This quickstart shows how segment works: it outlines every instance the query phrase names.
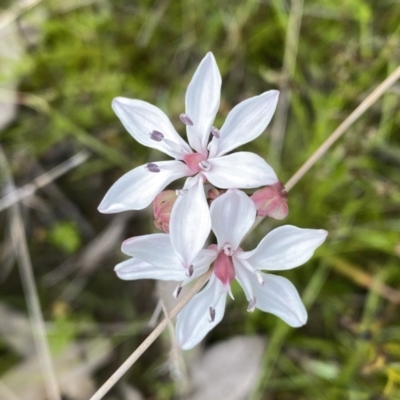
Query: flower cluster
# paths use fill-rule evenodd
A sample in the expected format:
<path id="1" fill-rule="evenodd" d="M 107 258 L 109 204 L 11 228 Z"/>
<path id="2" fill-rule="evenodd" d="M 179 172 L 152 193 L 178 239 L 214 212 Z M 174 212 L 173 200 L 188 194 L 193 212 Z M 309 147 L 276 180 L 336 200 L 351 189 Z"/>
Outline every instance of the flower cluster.
<path id="1" fill-rule="evenodd" d="M 185 350 L 194 347 L 223 318 L 227 294 L 232 296 L 230 285 L 235 278 L 242 287 L 248 301 L 248 312 L 256 308 L 276 315 L 295 328 L 306 323 L 307 313 L 294 286 L 285 278 L 261 272 L 262 270 L 275 271 L 295 268 L 308 260 L 316 249 L 326 238 L 327 232 L 323 230 L 303 229 L 288 225 L 280 227 L 270 232 L 253 251 L 244 251 L 240 246 L 242 240 L 252 227 L 257 215 L 281 219 L 285 218 L 288 212 L 286 192 L 272 168 L 258 155 L 248 152 L 227 153 L 259 136 L 270 122 L 278 100 L 278 91 L 270 91 L 243 101 L 232 109 L 221 129 L 213 125 L 220 101 L 221 77 L 213 54 L 208 53 L 198 67 L 186 92 L 186 111 L 179 116 L 186 127 L 189 146 L 175 130 L 168 118 L 160 109 L 144 101 L 118 98 L 113 101 L 113 108 L 127 130 L 139 143 L 159 150 L 173 157 L 173 161 L 150 162 L 134 169 L 123 176 L 110 188 L 99 207 L 100 212 L 107 213 L 144 209 L 152 202 L 156 227 L 166 232 L 135 237 L 122 242 L 122 251 L 132 257 L 116 266 L 115 271 L 122 280 L 147 279 L 171 280 L 180 282 L 173 294 L 177 297 L 183 287 L 212 268 L 212 274 L 205 288 L 192 299 L 177 317 L 176 333 L 179 345 Z M 162 190 L 173 181 L 187 176 L 182 189 L 176 191 Z M 204 247 L 212 229 L 217 243 Z M 250 196 L 238 189 L 261 188 Z"/>

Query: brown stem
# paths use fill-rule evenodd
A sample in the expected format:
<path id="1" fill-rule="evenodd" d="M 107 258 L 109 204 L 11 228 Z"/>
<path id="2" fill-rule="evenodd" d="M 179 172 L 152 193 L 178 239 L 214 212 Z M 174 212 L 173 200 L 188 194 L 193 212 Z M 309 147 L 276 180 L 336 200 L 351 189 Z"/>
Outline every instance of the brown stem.
<path id="1" fill-rule="evenodd" d="M 99 389 L 89 400 L 101 400 L 105 395 L 118 381 L 137 360 L 150 346 L 164 330 L 168 324 L 168 319 L 164 318 L 159 324 L 141 344 L 129 357 Z M 212 270 L 211 268 L 208 272 L 201 276 L 191 289 L 173 309 L 169 314 L 169 319 L 172 320 L 206 283 L 211 275 Z"/>

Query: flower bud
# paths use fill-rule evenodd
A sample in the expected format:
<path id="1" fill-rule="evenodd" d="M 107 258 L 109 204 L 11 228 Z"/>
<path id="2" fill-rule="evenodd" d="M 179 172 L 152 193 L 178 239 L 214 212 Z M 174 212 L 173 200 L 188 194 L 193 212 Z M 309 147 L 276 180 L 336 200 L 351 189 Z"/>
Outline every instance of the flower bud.
<path id="1" fill-rule="evenodd" d="M 169 233 L 169 224 L 172 208 L 177 198 L 177 196 L 174 190 L 167 190 L 162 192 L 157 195 L 153 202 L 154 225 L 159 229 L 165 231 L 163 232 Z"/>
<path id="2" fill-rule="evenodd" d="M 214 200 L 221 195 L 220 190 L 219 190 L 215 188 L 212 188 L 208 190 L 207 195 L 207 199 L 212 200 Z"/>
<path id="3" fill-rule="evenodd" d="M 255 191 L 251 197 L 256 206 L 258 216 L 268 216 L 275 219 L 280 220 L 284 219 L 288 214 L 287 193 L 283 185 L 279 182 L 271 186 L 267 186 L 262 189 Z"/>

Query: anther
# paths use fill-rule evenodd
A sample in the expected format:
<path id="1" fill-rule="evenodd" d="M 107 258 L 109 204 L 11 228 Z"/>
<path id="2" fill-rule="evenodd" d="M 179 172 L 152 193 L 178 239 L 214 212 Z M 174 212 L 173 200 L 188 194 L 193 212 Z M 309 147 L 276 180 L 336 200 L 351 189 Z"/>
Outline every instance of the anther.
<path id="1" fill-rule="evenodd" d="M 187 270 L 186 274 L 189 278 L 192 277 L 194 270 L 194 266 L 192 265 L 191 264 Z"/>
<path id="2" fill-rule="evenodd" d="M 227 256 L 232 256 L 234 253 L 234 251 L 232 247 L 229 243 L 226 243 L 223 247 L 224 254 Z"/>
<path id="3" fill-rule="evenodd" d="M 153 163 L 147 163 L 146 168 L 151 172 L 156 173 L 160 172 L 160 169 L 157 164 Z"/>
<path id="4" fill-rule="evenodd" d="M 204 160 L 204 161 L 199 162 L 199 166 L 202 170 L 206 171 L 206 172 L 211 170 L 211 166 L 209 162 Z"/>
<path id="5" fill-rule="evenodd" d="M 175 298 L 179 298 L 178 297 L 182 290 L 182 284 L 179 284 L 176 288 L 173 293 L 173 297 Z"/>
<path id="6" fill-rule="evenodd" d="M 210 324 L 212 322 L 214 322 L 215 318 L 215 310 L 214 308 L 210 306 L 209 309 L 209 320 Z"/>
<path id="7" fill-rule="evenodd" d="M 264 284 L 264 280 L 260 271 L 259 270 L 255 270 L 254 273 L 258 282 L 260 286 L 263 286 Z"/>
<path id="8" fill-rule="evenodd" d="M 218 139 L 220 138 L 220 132 L 218 128 L 214 126 L 212 126 L 211 129 L 211 134 Z"/>
<path id="9" fill-rule="evenodd" d="M 186 125 L 193 126 L 193 122 L 187 114 L 183 113 L 179 115 L 179 117 L 182 122 Z"/>
<path id="10" fill-rule="evenodd" d="M 248 312 L 253 312 L 255 309 L 256 302 L 256 298 L 254 296 L 249 302 L 247 309 Z"/>
<path id="11" fill-rule="evenodd" d="M 156 130 L 153 130 L 150 134 L 150 138 L 155 141 L 160 142 L 164 139 L 164 134 Z"/>
<path id="12" fill-rule="evenodd" d="M 185 195 L 188 191 L 188 189 L 179 189 L 181 190 L 176 190 L 175 192 L 177 196 L 181 195 Z"/>

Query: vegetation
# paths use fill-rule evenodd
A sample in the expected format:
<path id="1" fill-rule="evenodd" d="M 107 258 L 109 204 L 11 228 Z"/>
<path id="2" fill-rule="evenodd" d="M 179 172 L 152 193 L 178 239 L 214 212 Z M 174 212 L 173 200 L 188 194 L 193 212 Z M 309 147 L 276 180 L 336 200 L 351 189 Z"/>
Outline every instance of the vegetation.
<path id="1" fill-rule="evenodd" d="M 97 206 L 112 183 L 126 171 L 147 161 L 163 159 L 162 154 L 137 144 L 124 129 L 109 105 L 113 97 L 122 96 L 145 100 L 162 108 L 184 135 L 179 115 L 184 109 L 184 91 L 204 53 L 213 51 L 223 76 L 222 99 L 216 125 L 220 127 L 230 109 L 243 99 L 278 87 L 289 101 L 287 111 L 282 103 L 269 128 L 260 138 L 242 148 L 256 152 L 272 164 L 284 184 L 302 164 L 367 95 L 400 64 L 400 5 L 393 1 L 351 0 L 343 3 L 329 0 L 257 1 L 147 1 L 57 1 L 42 1 L 17 17 L 18 41 L 24 45 L 18 63 L 0 76 L 1 83 L 18 82 L 18 115 L 0 134 L 0 142 L 18 188 L 83 150 L 90 152 L 89 159 L 21 203 L 32 263 L 45 320 L 49 323 L 49 340 L 53 354 L 60 354 L 80 339 L 111 339 L 112 355 L 95 374 L 95 387 L 99 387 L 146 336 L 148 323 L 157 302 L 154 282 L 124 282 L 117 279 L 112 267 L 124 259 L 119 249 L 122 239 L 155 230 L 149 210 L 116 216 L 98 214 Z M 258 382 L 249 398 L 283 400 L 306 399 L 349 400 L 400 399 L 400 190 L 399 83 L 395 85 L 367 111 L 289 193 L 289 217 L 282 223 L 329 230 L 328 240 L 305 266 L 284 273 L 301 292 L 309 312 L 309 323 L 301 329 L 291 329 L 272 315 L 246 312 L 246 301 L 239 287 L 234 287 L 235 302 L 230 302 L 223 322 L 207 337 L 206 346 L 239 334 L 260 334 L 268 341 Z M 168 360 L 169 342 L 166 331 L 122 380 L 138 388 L 149 399 L 166 399 L 179 397 L 179 383 L 161 367 Z M 0 213 L 3 247 L 0 303 L 25 313 L 26 303 L 11 248 L 10 207 Z M 20 355 L 0 336 L 0 372 L 6 374 L 19 365 Z M 264 220 L 246 241 L 250 250 L 267 231 L 283 222 Z M 118 386 L 111 392 L 120 399 Z"/>

